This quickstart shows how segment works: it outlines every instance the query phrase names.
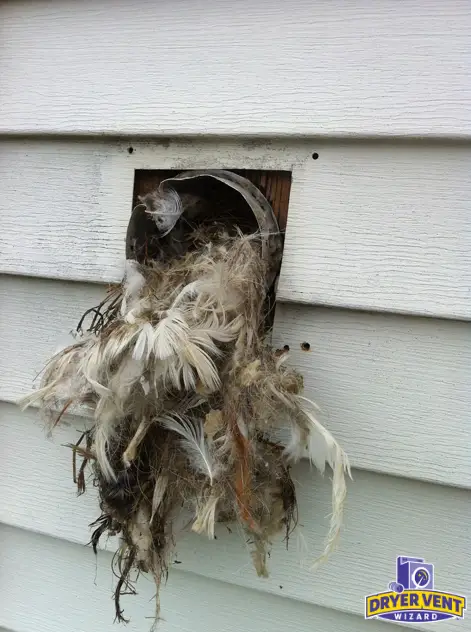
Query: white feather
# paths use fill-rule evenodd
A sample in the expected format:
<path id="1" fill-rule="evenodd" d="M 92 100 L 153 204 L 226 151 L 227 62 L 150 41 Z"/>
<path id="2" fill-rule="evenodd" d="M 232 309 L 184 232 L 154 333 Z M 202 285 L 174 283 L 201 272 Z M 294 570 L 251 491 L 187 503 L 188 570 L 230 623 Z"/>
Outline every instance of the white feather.
<path id="1" fill-rule="evenodd" d="M 23 411 L 31 406 L 39 403 L 43 401 L 44 397 L 44 393 L 45 389 L 39 389 L 34 391 L 18 400 L 17 404 L 20 408 Z"/>
<path id="2" fill-rule="evenodd" d="M 109 443 L 109 432 L 105 425 L 98 425 L 95 430 L 94 443 L 94 451 L 102 473 L 107 480 L 116 480 L 116 476 L 107 456 L 107 450 Z"/>
<path id="3" fill-rule="evenodd" d="M 311 460 L 322 474 L 325 469 L 325 463 L 329 464 L 333 472 L 332 483 L 332 511 L 329 530 L 324 545 L 324 551 L 314 563 L 314 569 L 326 561 L 330 554 L 335 548 L 339 538 L 343 519 L 343 507 L 346 496 L 345 472 L 351 477 L 350 465 L 346 454 L 331 434 L 315 417 L 312 411 L 315 406 L 310 400 L 302 396 L 295 396 L 301 411 L 310 425 L 310 433 L 308 447 L 308 453 Z"/>
<path id="4" fill-rule="evenodd" d="M 207 330 L 195 329 L 197 330 L 192 330 L 189 336 L 189 343 L 195 345 L 216 357 L 223 355 L 220 350 L 216 345 L 213 338 L 214 333 L 215 338 L 218 334 L 217 330 Z"/>
<path id="5" fill-rule="evenodd" d="M 151 378 L 155 392 L 158 393 L 162 390 L 165 391 L 175 388 L 179 390 L 181 389 L 181 374 L 179 369 L 176 365 L 175 361 L 172 357 L 172 360 L 163 360 L 155 364 L 151 374 Z"/>
<path id="6" fill-rule="evenodd" d="M 339 457 L 344 464 L 344 468 L 350 475 L 350 468 L 347 456 L 333 436 L 317 419 L 314 415 L 312 409 L 317 408 L 313 402 L 303 396 L 297 395 L 295 398 L 299 405 L 300 410 L 310 425 L 310 429 L 308 443 L 308 455 L 311 461 L 323 475 L 325 468 L 327 462 L 333 471 Z"/>
<path id="7" fill-rule="evenodd" d="M 219 263 L 215 263 L 208 257 L 206 264 L 213 268 L 206 275 L 187 284 L 180 290 L 173 302 L 172 308 L 179 307 L 184 300 L 187 302 L 192 301 L 197 309 L 204 311 L 220 311 L 222 315 L 228 312 L 237 313 L 243 301 L 243 296 L 232 287 L 227 278 L 227 268 Z"/>
<path id="8" fill-rule="evenodd" d="M 180 385 L 180 376 L 182 377 L 183 381 L 184 388 L 188 391 L 192 391 L 196 389 L 196 381 L 194 372 L 191 366 L 184 363 L 180 363 L 178 371 L 178 376 L 177 380 Z"/>
<path id="9" fill-rule="evenodd" d="M 160 236 L 163 237 L 169 233 L 173 228 L 181 215 L 183 211 L 182 203 L 179 194 L 172 188 L 166 188 L 164 192 L 156 191 L 151 197 L 151 201 L 152 207 L 150 211 L 148 208 L 146 212 L 150 214 L 154 220 L 160 233 Z"/>
<path id="10" fill-rule="evenodd" d="M 111 378 L 109 382 L 109 387 L 114 396 L 113 398 L 116 404 L 124 414 L 126 409 L 128 398 L 134 386 L 141 380 L 143 371 L 143 363 L 131 357 L 124 356 L 120 365 L 115 373 Z"/>
<path id="11" fill-rule="evenodd" d="M 145 285 L 145 278 L 139 270 L 139 265 L 136 261 L 128 259 L 125 263 L 124 280 L 124 294 L 129 298 L 136 298 Z"/>
<path id="12" fill-rule="evenodd" d="M 207 475 L 212 486 L 216 473 L 213 458 L 210 451 L 204 436 L 204 431 L 202 423 L 198 420 L 192 421 L 180 415 L 175 414 L 162 416 L 159 420 L 160 424 L 169 430 L 179 434 L 182 438 L 182 445 L 185 449 L 192 465 L 194 469 Z"/>
<path id="13" fill-rule="evenodd" d="M 145 278 L 140 272 L 138 262 L 131 260 L 126 260 L 125 267 L 123 285 L 123 296 L 121 304 L 121 315 L 124 316 L 127 312 L 133 308 L 145 284 Z"/>
<path id="14" fill-rule="evenodd" d="M 153 326 L 149 322 L 145 322 L 140 325 L 140 332 L 137 338 L 132 357 L 136 360 L 148 360 L 149 356 L 153 350 L 154 342 L 154 334 L 155 334 Z"/>
<path id="15" fill-rule="evenodd" d="M 153 355 L 161 362 L 155 366 L 155 383 L 158 390 L 158 382 L 161 378 L 164 386 L 169 384 L 181 389 L 182 382 L 185 389 L 190 390 L 194 389 L 196 384 L 195 372 L 203 386 L 213 392 L 221 384 L 217 369 L 211 356 L 217 357 L 221 355 L 221 351 L 214 342 L 213 337 L 223 340 L 227 340 L 233 337 L 229 330 L 213 331 L 207 328 L 203 329 L 192 328 L 189 315 L 178 309 L 173 309 L 168 311 L 166 316 L 161 320 L 155 328 L 153 334 L 148 330 L 141 334 L 148 342 L 153 335 Z M 139 355 L 144 347 L 143 342 L 139 346 Z"/>
<path id="16" fill-rule="evenodd" d="M 122 354 L 128 352 L 134 345 L 136 339 L 140 332 L 140 326 L 136 324 L 132 325 L 125 325 L 121 327 L 119 331 L 113 335 L 109 336 L 101 350 L 100 362 L 102 371 L 107 372 L 110 366 L 121 361 Z"/>
<path id="17" fill-rule="evenodd" d="M 290 437 L 283 451 L 283 456 L 288 460 L 295 463 L 301 459 L 306 453 L 307 443 L 306 438 L 298 424 L 292 422 Z"/>
<path id="18" fill-rule="evenodd" d="M 63 352 L 60 352 L 51 358 L 44 369 L 44 374 L 41 382 L 43 386 L 20 400 L 18 404 L 23 410 L 34 404 L 45 405 L 52 403 L 56 406 L 60 401 L 64 404 L 72 399 L 79 401 L 81 395 L 86 395 L 90 390 L 77 369 L 90 346 L 90 341 L 82 341 L 71 346 Z"/>
<path id="19" fill-rule="evenodd" d="M 197 303 L 199 307 L 209 306 L 207 304 L 218 305 L 222 309 L 230 311 L 237 311 L 243 301 L 242 295 L 234 288 L 232 283 L 229 282 L 228 277 L 233 270 L 229 271 L 226 265 L 220 263 L 212 262 L 208 259 L 208 263 L 212 263 L 212 268 L 209 273 L 200 279 L 197 287 L 198 291 L 198 296 Z"/>
<path id="20" fill-rule="evenodd" d="M 220 377 L 213 361 L 208 353 L 197 345 L 189 341 L 188 341 L 184 348 L 183 353 L 185 359 L 195 370 L 202 384 L 211 391 L 215 391 L 220 385 Z"/>
<path id="21" fill-rule="evenodd" d="M 181 351 L 185 344 L 188 338 L 189 326 L 183 314 L 179 309 L 169 310 L 166 315 L 156 326 L 154 332 L 154 346 L 153 351 L 156 358 L 163 360 L 167 359 L 172 355 Z"/>
<path id="22" fill-rule="evenodd" d="M 143 391 L 146 396 L 150 393 L 150 384 L 148 380 L 143 376 L 141 376 L 139 380 Z M 156 396 L 157 398 L 157 393 Z"/>
<path id="23" fill-rule="evenodd" d="M 111 480 L 116 480 L 116 476 L 108 457 L 108 449 L 111 442 L 115 435 L 123 416 L 123 402 L 118 402 L 117 397 L 112 394 L 103 396 L 99 398 L 94 411 L 95 423 L 95 431 L 94 440 L 96 457 L 102 471 L 106 479 Z"/>
<path id="24" fill-rule="evenodd" d="M 199 288 L 201 287 L 201 280 L 197 280 L 191 282 L 183 287 L 177 295 L 172 304 L 170 309 L 174 309 L 178 307 L 181 302 L 186 298 L 193 298 L 197 296 Z"/>
<path id="25" fill-rule="evenodd" d="M 244 318 L 240 315 L 236 316 L 233 320 L 226 324 L 220 323 L 216 314 L 214 320 L 207 319 L 202 323 L 197 325 L 191 332 L 191 339 L 202 346 L 206 345 L 209 350 L 212 343 L 212 348 L 215 348 L 213 342 L 216 341 L 226 343 L 235 339 L 244 323 Z"/>
<path id="26" fill-rule="evenodd" d="M 91 349 L 89 353 L 82 360 L 78 368 L 79 370 L 98 395 L 108 397 L 111 393 L 110 389 L 101 383 L 101 379 L 104 372 L 103 369 L 104 367 L 103 354 L 100 346 L 97 342 Z"/>
<path id="27" fill-rule="evenodd" d="M 192 526 L 193 531 L 199 534 L 206 533 L 210 539 L 214 539 L 216 508 L 220 497 L 211 495 L 207 502 L 199 509 L 195 520 Z"/>

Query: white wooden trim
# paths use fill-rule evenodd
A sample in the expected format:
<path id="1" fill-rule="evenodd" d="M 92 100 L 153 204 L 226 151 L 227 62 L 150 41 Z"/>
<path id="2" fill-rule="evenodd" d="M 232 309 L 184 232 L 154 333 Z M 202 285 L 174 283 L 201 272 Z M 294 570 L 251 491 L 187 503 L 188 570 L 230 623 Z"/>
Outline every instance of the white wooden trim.
<path id="1" fill-rule="evenodd" d="M 400 136 L 471 137 L 471 85 L 468 72 L 471 8 L 466 0 L 407 1 L 399 5 L 393 0 L 321 1 L 293 0 L 288 7 L 265 0 L 240 0 L 236 7 L 227 0 L 171 2 L 140 0 L 131 4 L 124 0 L 37 2 L 14 0 L 1 5 L 3 53 L 0 62 L 0 132 L 15 133 L 145 135 L 369 136 Z"/>

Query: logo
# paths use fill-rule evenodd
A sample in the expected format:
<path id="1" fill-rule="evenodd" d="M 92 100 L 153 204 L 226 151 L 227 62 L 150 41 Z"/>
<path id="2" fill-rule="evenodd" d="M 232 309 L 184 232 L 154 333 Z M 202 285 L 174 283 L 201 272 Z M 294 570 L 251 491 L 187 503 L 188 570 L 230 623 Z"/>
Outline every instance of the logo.
<path id="1" fill-rule="evenodd" d="M 396 560 L 396 581 L 389 582 L 389 591 L 366 596 L 365 601 L 366 608 L 365 615 L 366 619 L 376 618 L 395 621 L 410 622 L 419 622 L 442 621 L 448 619 L 463 619 L 466 608 L 466 598 L 460 595 L 434 590 L 434 566 L 421 558 L 398 556 Z"/>

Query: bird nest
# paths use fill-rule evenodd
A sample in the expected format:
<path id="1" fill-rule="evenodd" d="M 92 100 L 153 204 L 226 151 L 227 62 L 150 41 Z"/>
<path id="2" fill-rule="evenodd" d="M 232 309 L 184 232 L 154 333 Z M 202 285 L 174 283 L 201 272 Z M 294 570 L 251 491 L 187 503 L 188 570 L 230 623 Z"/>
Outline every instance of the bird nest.
<path id="1" fill-rule="evenodd" d="M 40 388 L 23 400 L 23 407 L 38 403 L 53 428 L 66 412 L 81 406 L 92 412 L 94 423 L 74 449 L 74 475 L 81 493 L 85 490 L 85 469 L 89 464 L 100 499 L 101 514 L 94 524 L 92 542 L 95 553 L 102 535 L 119 535 L 121 543 L 116 558 L 119 579 L 115 591 L 116 619 L 124 620 L 119 597 L 132 588 L 133 570 L 152 573 L 157 587 L 157 617 L 159 588 L 171 560 L 178 525 L 184 524 L 193 531 L 214 539 L 215 523 L 239 523 L 251 540 L 253 564 L 259 576 L 267 576 L 266 555 L 273 538 L 281 532 L 287 540 L 297 521 L 296 489 L 290 474 L 291 465 L 307 455 L 322 473 L 327 463 L 332 470 L 333 504 L 330 527 L 321 560 L 327 557 L 338 539 L 346 490 L 347 457 L 330 433 L 316 420 L 314 404 L 302 395 L 302 375 L 286 365 L 287 353 L 273 350 L 269 343 L 274 286 L 281 258 L 281 239 L 271 208 L 260 192 L 244 178 L 226 171 L 186 173 L 162 182 L 157 190 L 143 197 L 133 213 L 128 231 L 126 268 L 123 283 L 110 289 L 102 304 L 87 311 L 77 326 L 76 341 L 53 357 L 45 368 Z M 283 444 L 273 438 L 287 430 L 289 439 Z M 217 186 L 206 188 L 201 184 L 208 181 Z M 83 458 L 77 473 L 76 457 Z M 241 199 L 246 212 L 240 212 Z"/>

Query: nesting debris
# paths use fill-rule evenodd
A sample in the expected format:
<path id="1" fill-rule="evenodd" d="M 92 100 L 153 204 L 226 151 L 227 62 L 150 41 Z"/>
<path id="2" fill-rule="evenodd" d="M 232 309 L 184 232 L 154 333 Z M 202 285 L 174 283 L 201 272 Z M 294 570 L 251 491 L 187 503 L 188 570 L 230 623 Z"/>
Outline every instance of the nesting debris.
<path id="1" fill-rule="evenodd" d="M 257 574 L 267 576 L 266 549 L 279 531 L 288 537 L 297 520 L 296 493 L 289 467 L 307 454 L 321 473 L 327 463 L 332 470 L 332 518 L 321 560 L 328 556 L 338 539 L 346 490 L 344 474 L 349 469 L 347 457 L 330 433 L 314 418 L 315 405 L 302 396 L 303 378 L 286 364 L 287 354 L 273 351 L 267 343 L 267 300 L 273 281 L 274 248 L 267 248 L 268 236 L 259 230 L 246 235 L 233 223 L 185 217 L 185 205 L 174 190 L 162 190 L 152 197 L 152 208 L 146 210 L 163 230 L 154 237 L 169 239 L 178 228 L 178 248 L 163 249 L 159 257 L 127 261 L 123 284 L 112 289 L 104 301 L 80 319 L 77 341 L 53 357 L 45 369 L 40 389 L 28 396 L 21 405 L 39 404 L 53 427 L 67 410 L 84 405 L 93 411 L 94 425 L 74 449 L 74 477 L 81 493 L 85 488 L 84 469 L 89 462 L 100 497 L 101 516 L 95 521 L 92 544 L 95 551 L 103 534 L 119 534 L 122 542 L 115 560 L 119 579 L 115 593 L 116 619 L 124 621 L 119 595 L 132 591 L 131 570 L 147 571 L 154 576 L 158 594 L 162 578 L 166 576 L 174 544 L 174 525 L 183 511 L 191 514 L 191 530 L 214 539 L 215 522 L 239 522 L 253 543 L 252 557 Z M 291 431 L 286 446 L 272 439 L 284 427 Z M 168 215 L 159 223 L 159 199 Z M 75 463 L 76 456 L 84 458 L 78 473 Z"/>

